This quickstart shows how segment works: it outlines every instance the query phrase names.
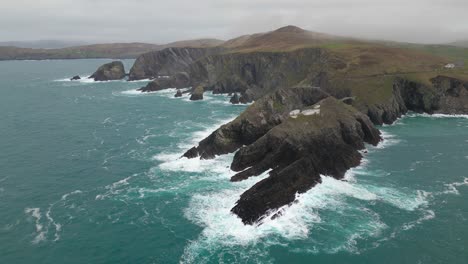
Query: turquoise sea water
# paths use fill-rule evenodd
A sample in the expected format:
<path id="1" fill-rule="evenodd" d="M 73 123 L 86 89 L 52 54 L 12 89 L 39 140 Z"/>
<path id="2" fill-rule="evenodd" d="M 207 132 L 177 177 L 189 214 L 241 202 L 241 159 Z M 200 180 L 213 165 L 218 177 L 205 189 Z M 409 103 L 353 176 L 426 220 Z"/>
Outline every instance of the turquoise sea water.
<path id="1" fill-rule="evenodd" d="M 65 61 L 46 61 L 0 62 L 0 263 L 421 263 L 468 263 L 468 117 L 432 117 L 410 114 L 391 126 L 382 127 L 386 141 L 377 147 L 369 147 L 363 165 L 350 171 L 344 182 L 324 177 L 323 183 L 298 198 L 298 202 L 285 209 L 284 216 L 255 227 L 242 225 L 241 221 L 229 212 L 240 194 L 265 175 L 239 183 L 230 183 L 229 155 L 208 161 L 179 159 L 181 154 L 221 124 L 241 113 L 245 107 L 227 104 L 228 97 L 208 95 L 206 101 L 192 102 L 186 97 L 175 99 L 173 90 L 141 95 L 132 91 L 146 82 L 70 82 L 65 79 L 77 74 L 89 74 L 107 60 L 69 60 Z M 128 69 L 133 63 L 125 60 Z"/>

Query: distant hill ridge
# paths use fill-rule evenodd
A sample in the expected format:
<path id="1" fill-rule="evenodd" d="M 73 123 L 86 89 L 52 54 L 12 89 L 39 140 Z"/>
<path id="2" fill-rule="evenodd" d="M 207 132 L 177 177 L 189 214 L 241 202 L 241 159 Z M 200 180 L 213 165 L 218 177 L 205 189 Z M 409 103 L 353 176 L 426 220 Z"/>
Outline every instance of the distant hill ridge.
<path id="1" fill-rule="evenodd" d="M 35 48 L 24 48 L 12 46 L 0 46 L 0 60 L 31 60 L 54 59 L 72 59 L 95 58 L 114 58 L 118 59 L 135 58 L 139 55 L 154 50 L 161 50 L 170 47 L 208 47 L 217 46 L 223 43 L 225 41 L 214 39 L 197 39 L 193 40 L 189 40 L 179 41 L 161 45 L 135 42 L 136 43 L 118 43 L 96 44 L 53 49 Z M 10 42 L 4 42 L 6 43 L 13 44 Z"/>
<path id="2" fill-rule="evenodd" d="M 46 49 L 24 48 L 12 46 L 3 46 L 0 41 L 0 60 L 17 60 L 66 59 L 99 58 L 113 58 L 118 59 L 135 58 L 144 53 L 161 50 L 169 47 L 180 48 L 184 47 L 191 48 L 198 48 L 221 47 L 233 52 L 278 51 L 291 51 L 303 48 L 316 47 L 332 49 L 338 49 L 376 45 L 380 47 L 388 47 L 419 51 L 430 54 L 455 60 L 468 62 L 468 41 L 459 41 L 445 45 L 431 45 L 373 40 L 366 40 L 349 37 L 337 36 L 324 33 L 309 31 L 292 25 L 288 25 L 272 31 L 240 36 L 226 41 L 209 38 L 190 40 L 184 40 L 161 45 L 146 43 L 115 43 L 84 45 L 52 49 Z M 12 42 L 2 44 L 13 44 Z"/>

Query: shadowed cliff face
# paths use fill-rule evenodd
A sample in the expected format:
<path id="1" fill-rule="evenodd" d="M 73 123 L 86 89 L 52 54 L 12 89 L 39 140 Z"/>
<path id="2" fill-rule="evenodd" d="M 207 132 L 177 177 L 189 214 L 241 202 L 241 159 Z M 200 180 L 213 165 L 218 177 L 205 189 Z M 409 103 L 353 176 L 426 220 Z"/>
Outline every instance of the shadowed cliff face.
<path id="1" fill-rule="evenodd" d="M 168 48 L 160 51 L 154 51 L 142 54 L 136 60 L 129 74 L 129 80 L 137 80 L 150 78 L 155 78 L 159 76 L 171 76 L 179 72 L 188 72 L 189 66 L 197 60 L 208 55 L 220 53 L 225 50 L 222 48 Z"/>
<path id="2" fill-rule="evenodd" d="M 354 90 L 350 91 L 351 95 L 357 97 L 357 100 L 353 102 L 353 105 L 362 112 L 367 114 L 375 124 L 390 124 L 400 117 L 408 111 L 413 111 L 419 113 L 426 113 L 431 114 L 435 113 L 448 114 L 466 114 L 468 111 L 468 82 L 452 77 L 439 75 L 426 81 L 421 81 L 409 79 L 405 77 L 388 77 L 387 85 L 376 85 L 373 89 L 382 94 L 378 100 L 372 99 L 370 97 L 364 98 L 361 92 Z"/>
<path id="3" fill-rule="evenodd" d="M 327 53 L 323 49 L 317 48 L 311 49 L 303 49 L 290 52 L 263 52 L 219 54 L 205 57 L 199 60 L 190 67 L 190 74 L 194 84 L 203 84 L 206 90 L 211 90 L 215 93 L 232 93 L 237 92 L 241 94 L 239 101 L 244 103 L 259 99 L 264 95 L 281 87 L 290 87 L 296 85 L 309 76 L 314 76 L 332 66 L 329 62 Z"/>

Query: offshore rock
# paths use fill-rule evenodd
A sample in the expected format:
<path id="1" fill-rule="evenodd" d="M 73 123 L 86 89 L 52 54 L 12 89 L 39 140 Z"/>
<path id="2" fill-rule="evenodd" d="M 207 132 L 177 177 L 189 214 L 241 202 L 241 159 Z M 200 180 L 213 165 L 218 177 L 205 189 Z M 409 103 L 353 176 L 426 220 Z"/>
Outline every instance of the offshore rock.
<path id="1" fill-rule="evenodd" d="M 183 95 L 181 90 L 179 89 L 177 89 L 176 94 L 175 93 L 174 97 L 182 97 L 182 95 Z"/>
<path id="2" fill-rule="evenodd" d="M 160 77 L 148 83 L 146 86 L 139 89 L 138 90 L 142 92 L 151 92 L 158 91 L 170 88 L 188 88 L 190 85 L 190 79 L 189 75 L 185 72 L 178 72 L 180 73 L 176 73 L 174 76 L 166 77 Z"/>
<path id="3" fill-rule="evenodd" d="M 235 94 L 231 97 L 230 102 L 230 103 L 235 104 L 239 104 L 239 97 L 237 93 L 233 93 Z"/>
<path id="4" fill-rule="evenodd" d="M 89 78 L 91 78 L 97 81 L 98 81 L 120 80 L 126 77 L 124 66 L 122 62 L 120 61 L 114 61 L 103 65 L 98 68 L 96 72 L 92 74 Z"/>
<path id="5" fill-rule="evenodd" d="M 203 86 L 199 86 L 193 90 L 191 95 L 190 100 L 194 101 L 197 100 L 202 100 L 203 98 L 204 89 Z"/>
<path id="6" fill-rule="evenodd" d="M 123 63 L 120 61 L 112 61 L 114 62 L 107 63 L 98 68 L 96 72 L 92 74 L 89 78 L 93 79 L 96 81 L 105 81 L 120 80 L 124 78 L 125 78 L 125 69 Z"/>
<path id="7" fill-rule="evenodd" d="M 69 80 L 73 81 L 75 80 L 79 80 L 82 78 L 78 75 L 74 76 Z"/>

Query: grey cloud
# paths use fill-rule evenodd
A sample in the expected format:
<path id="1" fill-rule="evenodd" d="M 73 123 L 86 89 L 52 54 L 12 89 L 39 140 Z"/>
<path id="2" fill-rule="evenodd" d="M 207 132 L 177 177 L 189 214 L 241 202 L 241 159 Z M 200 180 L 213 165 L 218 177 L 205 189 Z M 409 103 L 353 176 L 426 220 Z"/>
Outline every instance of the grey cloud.
<path id="1" fill-rule="evenodd" d="M 178 40 L 205 37 L 213 37 L 225 39 L 245 34 L 271 30 L 290 23 L 310 30 L 333 34 L 366 38 L 429 43 L 441 43 L 468 38 L 468 18 L 465 13 L 468 8 L 468 0 L 340 0 L 291 0 L 287 1 L 271 0 L 201 0 L 195 1 L 183 0 L 163 1 L 141 0 L 137 1 L 119 0 L 18 0 L 14 1 L 6 0 L 0 11 L 0 41 L 42 39 L 62 39 L 94 41 L 92 42 L 139 41 L 160 43 Z"/>

